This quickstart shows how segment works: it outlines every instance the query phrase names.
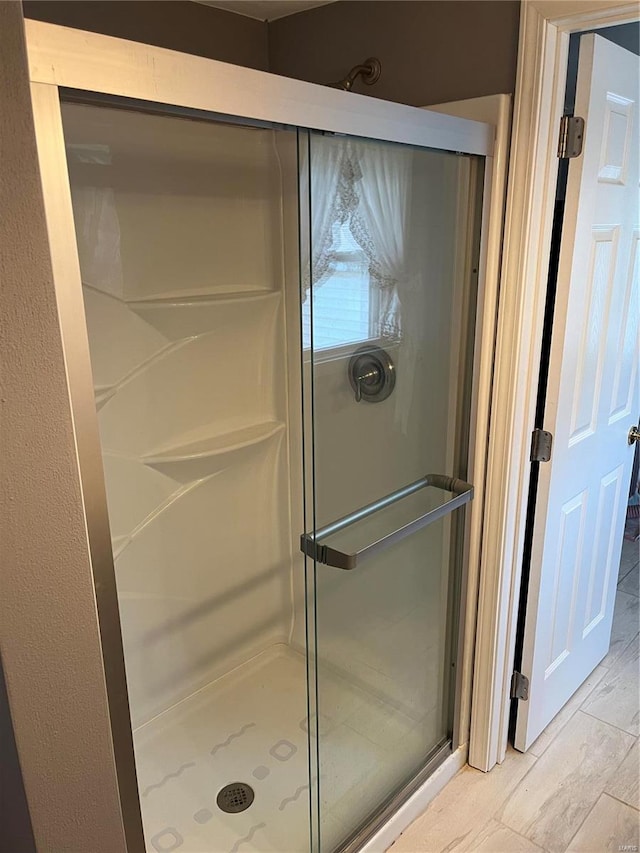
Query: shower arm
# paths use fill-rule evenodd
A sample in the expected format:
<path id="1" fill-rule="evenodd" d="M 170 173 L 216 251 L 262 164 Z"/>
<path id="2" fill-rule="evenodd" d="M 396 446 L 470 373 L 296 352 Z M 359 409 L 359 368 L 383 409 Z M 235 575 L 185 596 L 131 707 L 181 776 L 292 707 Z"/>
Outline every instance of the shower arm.
<path id="1" fill-rule="evenodd" d="M 381 64 L 378 58 L 373 57 L 368 59 L 363 63 L 353 67 L 346 77 L 335 83 L 331 84 L 331 87 L 340 89 L 346 91 L 351 91 L 354 84 L 358 77 L 361 77 L 363 82 L 367 85 L 372 85 L 380 78 L 381 72 Z"/>

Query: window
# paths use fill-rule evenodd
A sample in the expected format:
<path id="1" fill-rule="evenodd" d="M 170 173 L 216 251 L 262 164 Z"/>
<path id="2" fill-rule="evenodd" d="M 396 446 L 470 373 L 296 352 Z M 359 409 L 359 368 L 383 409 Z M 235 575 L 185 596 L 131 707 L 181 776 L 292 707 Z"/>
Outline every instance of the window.
<path id="1" fill-rule="evenodd" d="M 337 223 L 333 225 L 333 257 L 332 272 L 319 286 L 313 287 L 302 306 L 303 328 L 303 347 L 311 348 L 311 299 L 313 299 L 313 338 L 314 350 L 328 349 L 368 340 L 376 336 L 376 295 L 371 287 L 367 257 L 355 240 L 349 228 L 348 221 L 343 224 Z"/>

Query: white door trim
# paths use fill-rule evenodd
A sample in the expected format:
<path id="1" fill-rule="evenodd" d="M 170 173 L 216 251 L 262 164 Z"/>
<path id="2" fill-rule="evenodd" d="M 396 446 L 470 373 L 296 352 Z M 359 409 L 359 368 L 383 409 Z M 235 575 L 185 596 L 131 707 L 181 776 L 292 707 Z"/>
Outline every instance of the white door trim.
<path id="1" fill-rule="evenodd" d="M 621 3 L 614 0 L 522 0 L 519 52 L 506 215 L 500 306 L 498 312 L 491 429 L 488 452 L 486 498 L 479 595 L 469 761 L 472 766 L 486 771 L 504 759 L 507 743 L 510 702 L 509 693 L 513 664 L 530 469 L 530 437 L 534 422 L 557 172 L 556 152 L 559 122 L 563 111 L 570 33 L 639 19 L 638 3 Z"/>
<path id="2" fill-rule="evenodd" d="M 462 635 L 463 651 L 459 676 L 460 710 L 454 734 L 459 744 L 469 743 L 471 708 L 471 694 L 476 636 L 476 624 L 481 545 L 484 527 L 484 486 L 487 475 L 487 452 L 491 403 L 494 348 L 499 290 L 507 174 L 511 125 L 512 96 L 505 94 L 498 94 L 424 107 L 430 110 L 486 123 L 495 126 L 495 148 L 490 183 L 490 193 L 483 216 L 483 225 L 486 229 L 482 297 L 477 306 L 476 350 L 475 354 L 476 398 L 474 409 L 476 416 L 472 440 L 474 451 L 468 479 L 476 485 L 475 505 L 469 524 L 465 608 L 461 617 L 463 622 Z"/>

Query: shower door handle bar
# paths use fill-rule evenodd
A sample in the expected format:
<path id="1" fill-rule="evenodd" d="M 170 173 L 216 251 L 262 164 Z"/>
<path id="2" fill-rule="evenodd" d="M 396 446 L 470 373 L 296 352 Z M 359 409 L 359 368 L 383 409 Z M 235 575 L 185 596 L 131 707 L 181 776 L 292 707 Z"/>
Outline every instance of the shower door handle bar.
<path id="1" fill-rule="evenodd" d="M 424 477 L 316 531 L 315 535 L 310 533 L 301 535 L 301 551 L 320 563 L 345 570 L 355 569 L 365 559 L 400 541 L 406 537 L 440 519 L 473 499 L 473 486 L 465 481 L 438 474 L 429 474 Z M 455 494 L 452 499 L 407 523 L 354 553 L 347 553 L 323 544 L 321 540 L 354 524 L 428 486 L 435 487 Z"/>

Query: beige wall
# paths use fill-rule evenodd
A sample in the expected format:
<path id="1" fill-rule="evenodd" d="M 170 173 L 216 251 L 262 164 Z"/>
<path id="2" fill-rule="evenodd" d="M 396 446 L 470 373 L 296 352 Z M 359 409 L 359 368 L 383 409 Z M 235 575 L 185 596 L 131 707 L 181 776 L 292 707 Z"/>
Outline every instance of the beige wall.
<path id="1" fill-rule="evenodd" d="M 432 0 L 425 2 L 397 0 L 342 0 L 336 3 L 278 20 L 269 25 L 269 69 L 274 73 L 319 83 L 338 81 L 355 65 L 374 55 L 382 62 L 382 75 L 378 83 L 370 88 L 359 82 L 353 90 L 384 99 L 419 106 L 514 91 L 518 40 L 519 4 L 516 0 Z"/>
<path id="2" fill-rule="evenodd" d="M 31 111 L 22 17 L 19 3 L 4 2 L 0 4 L 0 98 L 2 167 L 0 174 L 0 270 L 2 309 L 0 313 L 0 412 L 2 431 L 2 465 L 0 469 L 0 648 L 15 737 L 36 845 L 39 850 L 116 853 L 125 849 L 96 612 L 59 325 L 57 315 Z"/>
<path id="3" fill-rule="evenodd" d="M 266 24 L 246 17 L 185 0 L 128 0 L 124 3 L 112 0 L 24 0 L 24 16 L 62 25 L 96 32 L 215 59 L 261 70 L 268 69 L 268 33 Z"/>

